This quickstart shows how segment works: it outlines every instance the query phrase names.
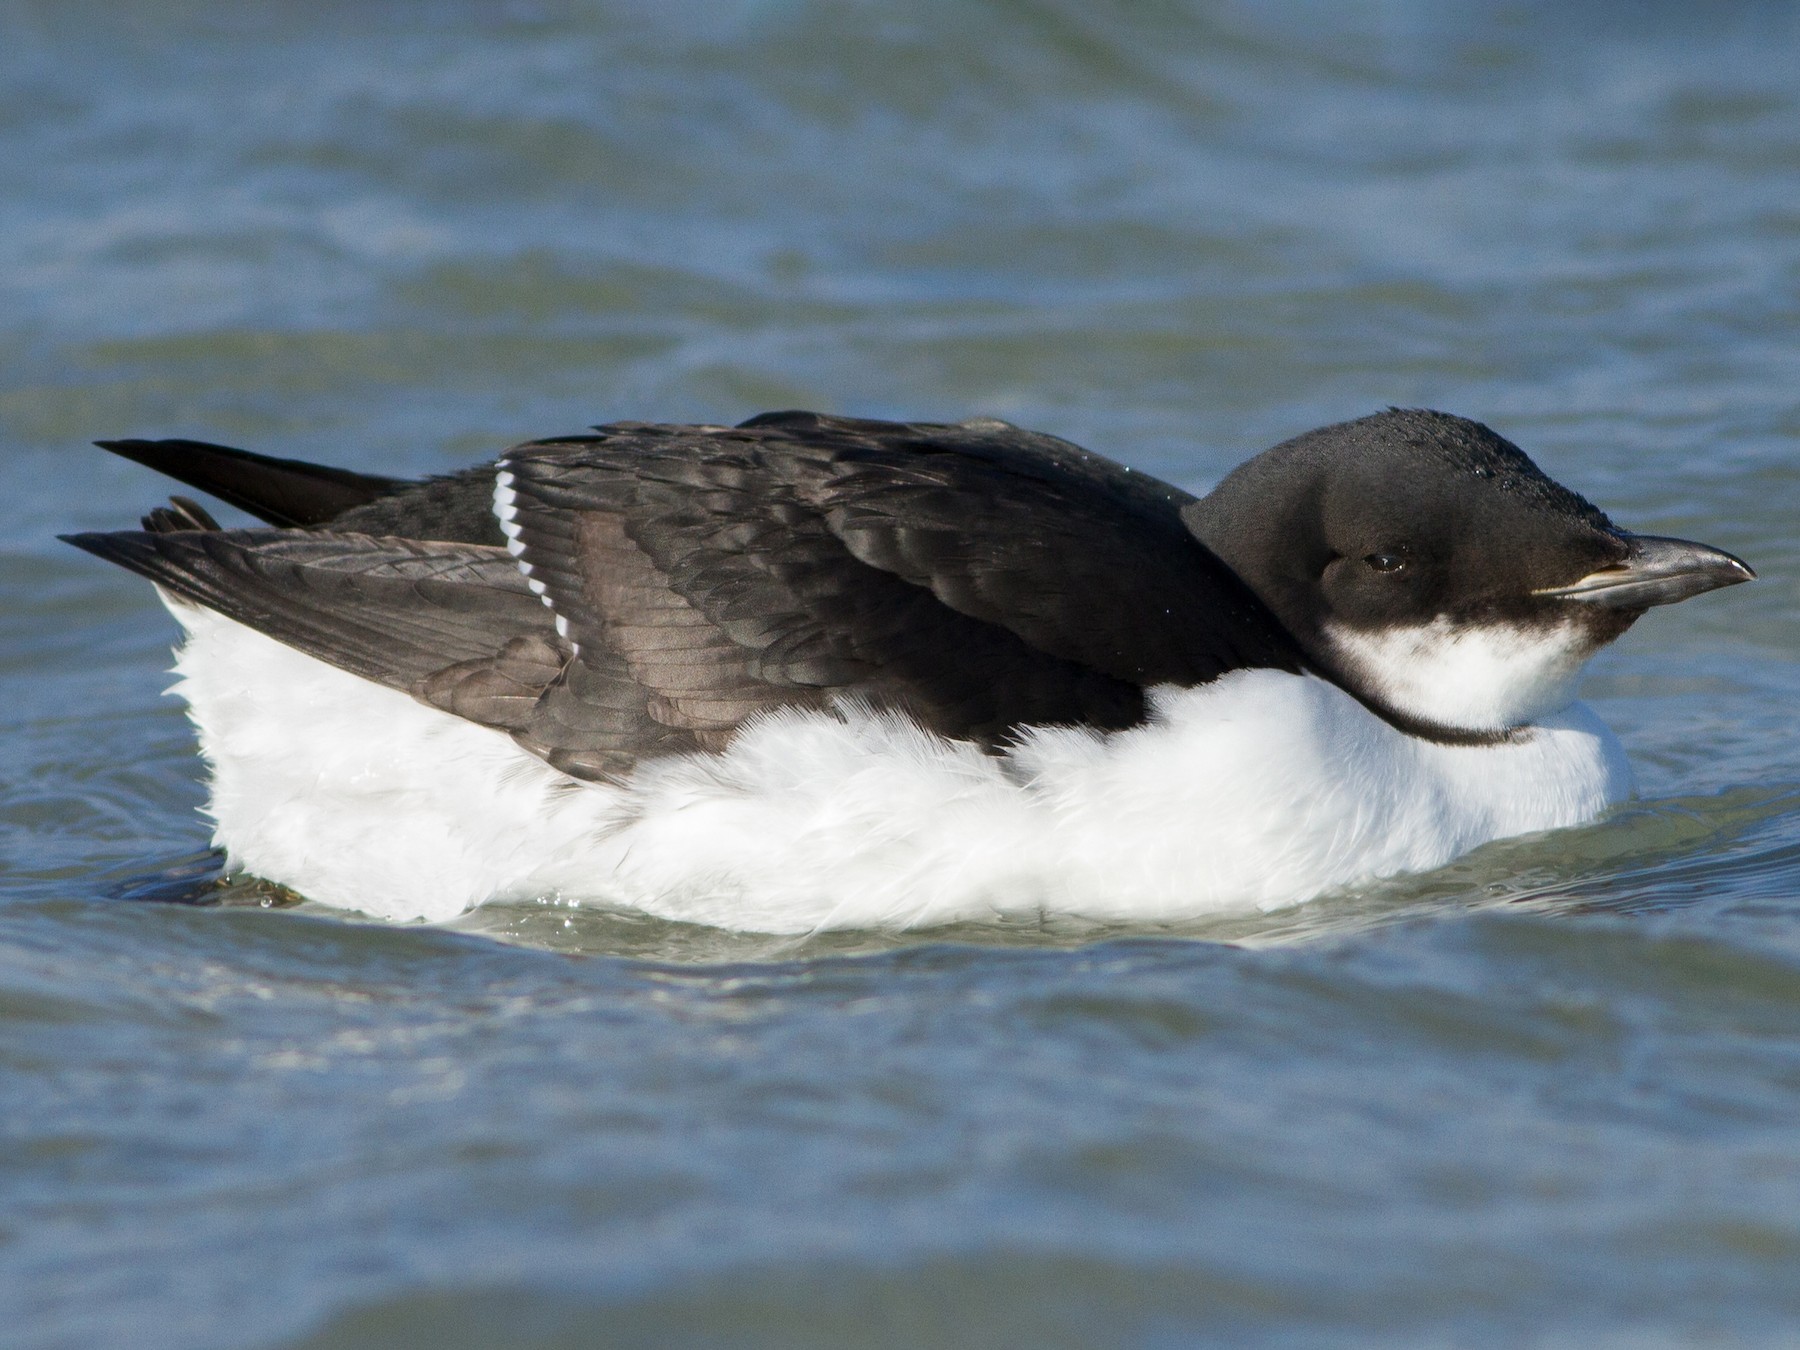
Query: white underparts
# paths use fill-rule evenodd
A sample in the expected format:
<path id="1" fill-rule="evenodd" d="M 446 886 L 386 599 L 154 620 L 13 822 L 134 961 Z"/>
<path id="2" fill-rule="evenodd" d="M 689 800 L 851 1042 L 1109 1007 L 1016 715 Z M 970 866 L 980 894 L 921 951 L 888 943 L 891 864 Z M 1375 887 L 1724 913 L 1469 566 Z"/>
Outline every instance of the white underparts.
<path id="1" fill-rule="evenodd" d="M 1595 645 L 1589 631 L 1575 622 L 1552 626 L 1459 625 L 1440 617 L 1429 624 L 1364 631 L 1328 624 L 1325 635 L 1341 665 L 1385 706 L 1414 719 L 1446 727 L 1472 731 L 1494 731 L 1535 723 L 1571 704 L 1579 674 Z"/>
<path id="2" fill-rule="evenodd" d="M 1585 708 L 1573 705 L 1508 743 L 1485 747 L 1444 745 L 1400 734 L 1329 683 L 1274 671 L 1237 672 L 1202 688 L 1153 690 L 1154 717 L 1142 727 L 1110 734 L 1063 728 L 1033 730 L 1003 757 L 929 734 L 902 718 L 858 709 L 777 712 L 746 727 L 727 751 L 647 761 L 623 787 L 576 783 L 516 746 L 510 739 L 319 662 L 210 611 L 170 603 L 189 635 L 175 665 L 213 775 L 210 811 L 233 865 L 327 903 L 394 920 L 444 920 L 484 901 L 551 896 L 739 929 L 790 932 L 822 928 L 919 926 L 1027 912 L 1158 922 L 1291 904 L 1369 878 L 1436 867 L 1491 839 L 1588 822 L 1631 790 L 1619 744 Z"/>

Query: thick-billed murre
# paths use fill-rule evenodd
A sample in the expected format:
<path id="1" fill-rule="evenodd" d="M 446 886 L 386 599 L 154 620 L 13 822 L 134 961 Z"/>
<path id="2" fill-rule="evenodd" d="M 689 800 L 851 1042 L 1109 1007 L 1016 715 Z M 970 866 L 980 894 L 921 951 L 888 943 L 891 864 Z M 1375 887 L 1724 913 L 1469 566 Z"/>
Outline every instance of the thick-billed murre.
<path id="1" fill-rule="evenodd" d="M 486 900 L 554 895 L 746 930 L 923 925 L 1026 911 L 1159 921 L 1296 902 L 1362 879 L 1435 867 L 1493 838 L 1587 823 L 1631 791 L 1621 747 L 1572 692 L 1583 663 L 1651 607 L 1752 578 L 1744 562 L 1704 545 L 1627 533 L 1485 426 L 1439 412 L 1394 410 L 1309 432 L 1249 460 L 1202 499 L 1060 440 L 992 420 L 919 425 L 775 412 L 733 427 L 621 423 L 509 449 L 496 464 L 413 483 L 183 441 L 104 441 L 102 445 L 256 515 L 274 528 L 225 530 L 185 497 L 144 517 L 144 530 L 68 536 L 69 542 L 150 578 L 187 633 L 175 666 L 212 773 L 210 811 L 231 864 L 324 902 L 394 919 L 444 919 Z"/>

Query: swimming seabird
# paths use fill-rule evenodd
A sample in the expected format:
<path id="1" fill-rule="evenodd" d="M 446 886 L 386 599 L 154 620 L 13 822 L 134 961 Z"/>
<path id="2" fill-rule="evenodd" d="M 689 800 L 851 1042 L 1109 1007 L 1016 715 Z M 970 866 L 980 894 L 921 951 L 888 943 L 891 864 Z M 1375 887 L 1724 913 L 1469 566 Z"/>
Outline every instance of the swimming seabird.
<path id="1" fill-rule="evenodd" d="M 1160 922 L 1290 903 L 1375 877 L 1436 867 L 1491 839 L 1588 823 L 1632 790 L 1618 741 L 1572 694 L 1584 662 L 1651 607 L 1752 578 L 1750 567 L 1718 548 L 1626 532 L 1485 425 L 1437 412 L 1395 409 L 1303 434 L 1251 459 L 1201 499 L 1062 440 L 1000 422 L 894 423 L 782 411 L 730 426 L 623 423 L 513 447 L 492 464 L 413 483 L 177 439 L 100 444 L 259 517 L 271 528 L 225 529 L 185 496 L 146 515 L 143 530 L 69 535 L 69 542 L 151 579 L 186 633 L 175 666 L 211 772 L 210 813 L 231 865 L 323 902 L 391 919 L 444 919 L 485 901 L 552 896 L 753 931 L 922 925 L 1027 912 Z"/>

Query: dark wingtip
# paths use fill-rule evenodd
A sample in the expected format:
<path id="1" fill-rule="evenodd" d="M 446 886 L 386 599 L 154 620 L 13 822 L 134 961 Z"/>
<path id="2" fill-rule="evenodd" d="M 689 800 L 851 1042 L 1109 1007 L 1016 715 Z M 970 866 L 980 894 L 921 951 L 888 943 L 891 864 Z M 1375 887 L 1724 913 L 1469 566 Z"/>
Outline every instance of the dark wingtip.
<path id="1" fill-rule="evenodd" d="M 168 581 L 173 572 L 178 572 L 171 560 L 182 547 L 181 536 L 145 531 L 127 531 L 87 532 L 59 535 L 59 539 L 90 554 L 159 583 Z M 202 537 L 203 531 L 186 531 L 186 538 L 192 540 Z"/>
<path id="2" fill-rule="evenodd" d="M 111 531 L 107 532 L 82 532 L 57 535 L 59 540 L 105 560 L 129 564 L 126 559 L 141 556 L 146 550 L 147 534 L 137 531 Z"/>
<path id="3" fill-rule="evenodd" d="M 208 591 L 204 577 L 195 572 L 198 566 L 202 572 L 211 540 L 221 537 L 213 532 L 192 530 L 165 532 L 129 531 L 87 532 L 59 536 L 63 541 L 200 604 L 208 604 Z"/>
<path id="4" fill-rule="evenodd" d="M 95 440 L 92 444 L 99 448 L 143 464 L 147 467 L 158 468 L 158 452 L 193 443 L 174 440 L 139 438 L 117 438 L 115 439 Z"/>
<path id="5" fill-rule="evenodd" d="M 815 425 L 822 420 L 820 414 L 812 411 L 800 409 L 782 409 L 760 413 L 736 424 L 737 429 L 747 429 L 770 426 L 782 426 Z"/>
<path id="6" fill-rule="evenodd" d="M 180 438 L 156 439 L 123 438 L 95 441 L 97 446 L 209 494 L 278 527 L 309 528 L 327 523 L 342 513 L 404 488 L 405 481 L 259 454 L 217 444 Z"/>

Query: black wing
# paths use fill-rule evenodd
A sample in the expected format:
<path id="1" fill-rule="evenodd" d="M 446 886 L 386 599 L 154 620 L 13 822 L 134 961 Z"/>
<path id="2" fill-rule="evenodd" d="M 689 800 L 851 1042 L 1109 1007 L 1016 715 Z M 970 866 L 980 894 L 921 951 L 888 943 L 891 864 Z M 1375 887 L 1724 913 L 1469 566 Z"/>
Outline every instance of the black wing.
<path id="1" fill-rule="evenodd" d="M 345 534 L 263 530 L 162 530 L 65 535 L 69 543 L 135 571 L 191 603 L 205 606 L 314 657 L 478 723 L 508 732 L 524 747 L 573 776 L 595 778 L 621 773 L 644 754 L 697 748 L 696 742 L 649 717 L 646 692 L 628 678 L 618 655 L 599 648 L 579 656 L 555 630 L 551 615 L 505 549 Z"/>
<path id="2" fill-rule="evenodd" d="M 1301 668 L 1301 655 L 1268 610 L 1179 520 L 1186 494 L 1066 443 L 991 421 L 958 425 L 898 424 L 777 413 L 731 429 L 616 424 L 589 438 L 527 444 L 502 459 L 514 545 L 578 644 L 598 643 L 620 652 L 632 676 L 652 692 L 652 714 L 713 744 L 762 707 L 851 695 L 903 709 L 942 734 L 994 742 L 1024 724 L 1081 723 L 1117 729 L 1142 719 L 1147 685 L 1204 683 L 1235 667 Z"/>
<path id="3" fill-rule="evenodd" d="M 212 495 L 275 526 L 499 546 L 503 542 L 492 513 L 492 470 L 488 466 L 418 481 L 391 478 L 263 455 L 196 440 L 102 440 L 96 445 Z M 209 520 L 190 519 L 189 524 L 210 524 Z M 158 529 L 172 523 L 162 517 Z"/>
<path id="4" fill-rule="evenodd" d="M 292 460 L 281 459 L 209 443 L 180 439 L 150 440 L 126 439 L 95 442 L 98 446 L 214 496 L 275 526 L 298 527 L 321 525 L 350 510 L 407 486 L 406 482 Z"/>
<path id="5" fill-rule="evenodd" d="M 1179 520 L 1187 494 L 1064 442 L 998 423 L 894 424 L 792 413 L 766 415 L 736 428 L 614 424 L 589 437 L 521 445 L 500 462 L 508 532 L 523 569 L 463 519 L 492 493 L 493 469 L 388 490 L 339 512 L 322 531 L 206 531 L 204 513 L 163 511 L 159 531 L 80 536 L 71 541 L 317 657 L 514 736 L 521 744 L 577 777 L 614 775 L 647 755 L 722 746 L 746 719 L 777 706 L 827 706 L 843 696 L 907 712 L 938 733 L 994 745 L 1023 725 L 1079 723 L 1117 729 L 1141 721 L 1147 686 L 1203 683 L 1240 666 L 1300 670 L 1303 660 L 1272 614 Z"/>

